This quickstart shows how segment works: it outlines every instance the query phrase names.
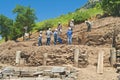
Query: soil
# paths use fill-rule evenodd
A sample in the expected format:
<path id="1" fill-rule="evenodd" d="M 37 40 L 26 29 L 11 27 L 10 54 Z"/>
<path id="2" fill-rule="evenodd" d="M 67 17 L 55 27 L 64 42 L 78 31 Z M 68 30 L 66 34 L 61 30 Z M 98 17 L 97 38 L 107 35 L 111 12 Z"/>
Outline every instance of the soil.
<path id="1" fill-rule="evenodd" d="M 16 55 L 16 51 L 22 51 L 23 55 L 24 59 L 25 57 L 26 62 L 24 66 L 42 66 L 43 64 L 43 54 L 46 53 L 48 54 L 47 65 L 52 66 L 72 65 L 74 66 L 73 55 L 74 55 L 74 51 L 76 48 L 80 49 L 80 53 L 86 53 L 88 56 L 88 64 L 86 67 L 82 68 L 78 68 L 79 74 L 80 76 L 78 80 L 116 80 L 118 74 L 116 73 L 116 69 L 110 66 L 109 58 L 110 56 L 110 50 L 112 47 L 113 30 L 117 29 L 120 25 L 120 18 L 118 17 L 106 17 L 108 18 L 97 19 L 93 21 L 92 28 L 91 32 L 86 32 L 87 28 L 84 22 L 78 25 L 75 25 L 75 27 L 73 31 L 73 41 L 72 45 L 67 45 L 67 41 L 66 32 L 68 28 L 69 27 L 64 27 L 63 30 L 61 37 L 63 41 L 63 44 L 59 44 L 55 45 L 53 43 L 53 36 L 52 38 L 50 47 L 45 45 L 46 40 L 45 31 L 43 31 L 43 46 L 37 46 L 37 40 L 39 33 L 37 32 L 31 35 L 31 39 L 26 41 L 22 41 L 22 38 L 19 38 L 17 42 L 13 41 L 10 41 L 0 44 L 0 61 L 2 65 L 1 66 L 5 65 L 9 65 L 16 66 L 15 59 Z M 98 54 L 100 50 L 103 50 L 104 52 L 104 71 L 101 75 L 96 73 L 96 68 L 98 56 Z"/>

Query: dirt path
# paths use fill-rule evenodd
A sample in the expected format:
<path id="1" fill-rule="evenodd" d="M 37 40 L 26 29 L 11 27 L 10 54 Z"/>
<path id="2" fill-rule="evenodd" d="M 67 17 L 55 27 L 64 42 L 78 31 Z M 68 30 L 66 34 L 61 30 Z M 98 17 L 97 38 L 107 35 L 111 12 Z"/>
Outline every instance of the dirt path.
<path id="1" fill-rule="evenodd" d="M 77 80 L 117 80 L 117 75 L 119 74 L 117 74 L 115 69 L 111 67 L 104 67 L 104 69 L 103 74 L 97 74 L 96 71 L 96 67 L 91 65 L 90 64 L 87 68 L 83 68 L 79 70 L 79 79 Z"/>

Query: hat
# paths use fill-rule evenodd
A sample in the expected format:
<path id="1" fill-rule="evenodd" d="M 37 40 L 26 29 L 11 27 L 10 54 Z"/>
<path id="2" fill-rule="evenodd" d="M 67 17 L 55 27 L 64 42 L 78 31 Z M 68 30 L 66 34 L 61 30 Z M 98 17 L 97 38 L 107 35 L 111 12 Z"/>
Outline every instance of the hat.
<path id="1" fill-rule="evenodd" d="M 51 30 L 51 28 L 48 29 Z"/>
<path id="2" fill-rule="evenodd" d="M 42 32 L 43 31 L 40 31 L 40 35 Z"/>
<path id="3" fill-rule="evenodd" d="M 55 29 L 56 32 L 58 29 Z"/>
<path id="4" fill-rule="evenodd" d="M 74 19 L 71 19 L 71 21 L 74 21 Z"/>
<path id="5" fill-rule="evenodd" d="M 70 30 L 71 30 L 71 27 L 67 28 Z"/>

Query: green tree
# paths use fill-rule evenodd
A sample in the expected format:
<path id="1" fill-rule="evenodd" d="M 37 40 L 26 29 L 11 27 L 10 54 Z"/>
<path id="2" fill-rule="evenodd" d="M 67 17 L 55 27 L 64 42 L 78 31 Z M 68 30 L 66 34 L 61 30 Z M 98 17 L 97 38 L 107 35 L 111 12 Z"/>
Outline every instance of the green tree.
<path id="1" fill-rule="evenodd" d="M 11 31 L 13 23 L 13 20 L 12 20 L 5 16 L 4 15 L 0 15 L 0 32 L 1 36 L 5 38 L 5 41 L 9 41 L 8 40 L 11 36 L 12 35 Z"/>
<path id="2" fill-rule="evenodd" d="M 33 28 L 35 23 L 35 20 L 38 18 L 36 18 L 34 9 L 30 8 L 31 7 L 26 7 L 18 5 L 17 5 L 15 9 L 14 8 L 13 13 L 17 14 L 14 25 L 15 33 L 19 34 L 14 38 L 20 37 L 18 36 L 24 35 L 25 31 L 25 27 L 27 27 L 26 33 L 27 31 L 29 34 L 29 38 L 30 36 L 30 32 Z"/>
<path id="3" fill-rule="evenodd" d="M 120 0 L 102 0 L 102 6 L 101 4 L 103 11 L 104 9 L 104 12 L 114 16 L 120 16 Z"/>

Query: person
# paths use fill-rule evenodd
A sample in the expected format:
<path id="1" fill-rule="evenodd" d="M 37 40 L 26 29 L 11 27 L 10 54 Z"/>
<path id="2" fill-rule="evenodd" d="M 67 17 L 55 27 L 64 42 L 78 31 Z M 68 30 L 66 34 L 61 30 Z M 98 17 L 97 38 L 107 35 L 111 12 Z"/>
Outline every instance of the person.
<path id="1" fill-rule="evenodd" d="M 61 34 L 62 32 L 62 26 L 61 22 L 58 22 L 58 28 L 57 26 L 58 32 L 58 34 Z"/>
<path id="2" fill-rule="evenodd" d="M 53 34 L 54 34 L 54 45 L 58 44 L 57 43 L 58 35 L 57 29 L 56 28 Z"/>
<path id="3" fill-rule="evenodd" d="M 90 21 L 89 20 L 85 21 L 85 22 L 87 26 L 87 32 L 90 32 L 91 30 L 92 25 Z"/>
<path id="4" fill-rule="evenodd" d="M 50 45 L 51 37 L 52 33 L 51 28 L 49 28 L 46 33 L 47 38 L 46 45 Z"/>
<path id="5" fill-rule="evenodd" d="M 74 27 L 74 19 L 71 19 L 70 23 L 69 21 L 69 26 L 71 29 L 72 31 Z"/>
<path id="6" fill-rule="evenodd" d="M 42 46 L 42 32 L 41 30 L 38 38 L 38 46 Z"/>
<path id="7" fill-rule="evenodd" d="M 59 35 L 57 39 L 60 44 L 62 44 L 62 39 Z"/>
<path id="8" fill-rule="evenodd" d="M 69 27 L 67 32 L 67 36 L 68 44 L 72 44 L 72 31 L 70 27 Z"/>

